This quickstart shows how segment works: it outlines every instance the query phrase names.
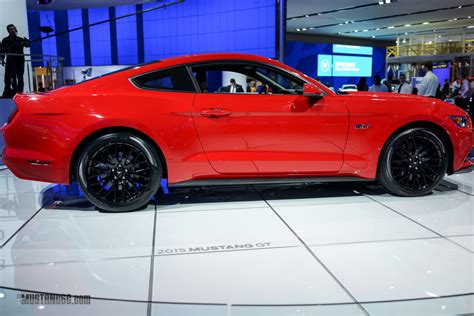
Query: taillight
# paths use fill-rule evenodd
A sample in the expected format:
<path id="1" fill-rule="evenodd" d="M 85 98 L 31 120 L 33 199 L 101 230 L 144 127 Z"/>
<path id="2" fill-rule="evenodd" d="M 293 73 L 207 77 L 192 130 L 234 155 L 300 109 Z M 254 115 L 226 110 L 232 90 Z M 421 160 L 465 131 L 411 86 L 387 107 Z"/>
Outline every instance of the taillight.
<path id="1" fill-rule="evenodd" d="M 7 123 L 8 124 L 12 121 L 14 117 L 18 112 L 18 108 L 16 106 L 12 111 L 8 118 Z"/>

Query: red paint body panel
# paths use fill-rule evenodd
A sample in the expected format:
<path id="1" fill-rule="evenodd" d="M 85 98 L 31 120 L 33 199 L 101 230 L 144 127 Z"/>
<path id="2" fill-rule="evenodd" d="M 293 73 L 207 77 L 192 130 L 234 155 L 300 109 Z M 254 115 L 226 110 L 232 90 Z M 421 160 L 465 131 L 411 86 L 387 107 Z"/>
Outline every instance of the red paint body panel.
<path id="1" fill-rule="evenodd" d="M 66 184 L 71 182 L 71 160 L 77 147 L 88 136 L 103 129 L 117 127 L 132 129 L 146 135 L 160 148 L 166 161 L 169 183 L 210 178 L 324 176 L 355 176 L 373 180 L 376 176 L 378 158 L 385 143 L 397 129 L 414 122 L 429 122 L 442 128 L 448 134 L 454 149 L 453 171 L 461 169 L 472 146 L 472 132 L 470 128 L 459 128 L 449 119 L 448 115 L 467 115 L 461 109 L 438 100 L 414 96 L 385 93 L 352 93 L 345 95 L 337 95 L 302 73 L 271 59 L 241 54 L 209 54 L 173 58 L 123 71 L 45 94 L 16 95 L 15 100 L 19 111 L 3 129 L 5 139 L 4 162 L 20 178 Z M 240 60 L 269 64 L 285 70 L 316 86 L 327 94 L 324 98 L 317 100 L 298 95 L 215 94 L 157 91 L 139 89 L 130 82 L 129 78 L 146 72 L 183 64 L 205 62 L 215 60 Z M 229 112 L 218 118 L 210 118 L 202 115 L 202 110 L 222 107 Z M 364 125 L 367 129 L 356 129 L 356 125 Z M 40 160 L 44 165 L 33 163 Z"/>

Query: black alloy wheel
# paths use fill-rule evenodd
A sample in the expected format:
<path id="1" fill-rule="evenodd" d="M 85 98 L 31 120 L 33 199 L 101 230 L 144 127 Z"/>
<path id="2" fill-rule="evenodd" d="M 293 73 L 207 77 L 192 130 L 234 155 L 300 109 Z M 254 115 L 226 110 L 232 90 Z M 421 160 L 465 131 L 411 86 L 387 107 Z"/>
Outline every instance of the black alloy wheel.
<path id="1" fill-rule="evenodd" d="M 158 191 L 162 173 L 161 163 L 154 147 L 142 139 L 132 134 L 124 133 L 114 133 L 102 136 L 94 140 L 85 147 L 78 161 L 77 177 L 87 199 L 100 209 L 112 212 L 120 212 L 136 210 L 148 204 L 149 200 Z"/>
<path id="2" fill-rule="evenodd" d="M 440 183 L 446 173 L 448 165 L 448 157 L 445 144 L 436 134 L 429 130 L 424 128 L 412 128 L 396 135 L 390 139 L 382 152 L 379 167 L 379 180 L 387 191 L 395 195 L 402 196 L 420 196 L 428 194 Z"/>

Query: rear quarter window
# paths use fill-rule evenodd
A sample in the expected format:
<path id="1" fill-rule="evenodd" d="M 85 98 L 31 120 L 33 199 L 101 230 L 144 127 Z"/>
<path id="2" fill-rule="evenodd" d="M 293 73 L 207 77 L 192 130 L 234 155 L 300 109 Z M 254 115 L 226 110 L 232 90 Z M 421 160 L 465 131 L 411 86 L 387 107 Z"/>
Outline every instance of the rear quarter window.
<path id="1" fill-rule="evenodd" d="M 185 92 L 196 92 L 194 84 L 189 74 L 189 73 L 185 67 L 177 67 L 168 69 L 155 71 L 151 73 L 140 75 L 133 78 L 132 81 L 137 87 L 150 90 L 164 91 Z"/>

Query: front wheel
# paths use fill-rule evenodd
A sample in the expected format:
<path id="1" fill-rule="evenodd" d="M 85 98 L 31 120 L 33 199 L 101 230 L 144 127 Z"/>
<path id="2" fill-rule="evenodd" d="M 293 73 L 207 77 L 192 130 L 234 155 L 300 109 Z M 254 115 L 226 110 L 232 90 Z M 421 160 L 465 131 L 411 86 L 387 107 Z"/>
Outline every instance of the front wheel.
<path id="1" fill-rule="evenodd" d="M 100 137 L 89 143 L 84 149 L 78 161 L 77 172 L 77 179 L 87 199 L 100 209 L 112 212 L 122 212 L 136 210 L 146 205 L 150 199 L 158 190 L 162 173 L 161 163 L 154 147 L 144 140 L 132 134 L 124 133 L 111 133 Z"/>
<path id="2" fill-rule="evenodd" d="M 409 197 L 427 195 L 440 183 L 446 173 L 448 165 L 448 157 L 445 144 L 437 135 L 430 130 L 423 128 L 412 128 L 395 135 L 388 141 L 381 154 L 379 164 L 378 179 L 387 191 L 395 195 Z"/>

